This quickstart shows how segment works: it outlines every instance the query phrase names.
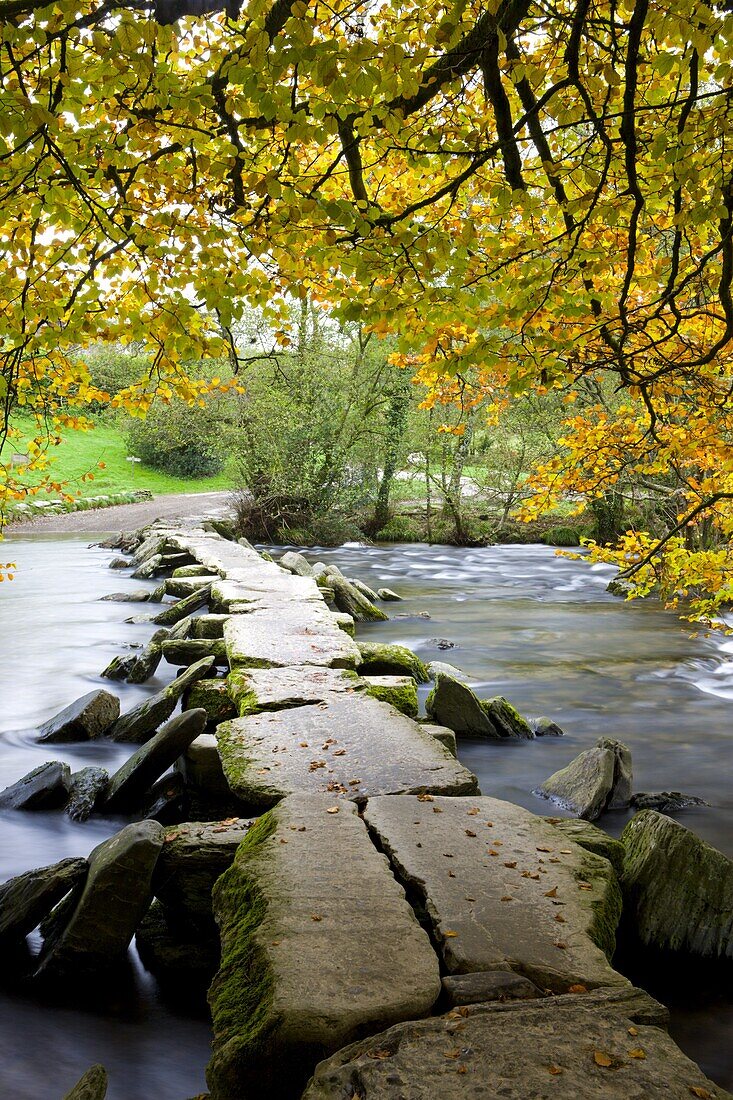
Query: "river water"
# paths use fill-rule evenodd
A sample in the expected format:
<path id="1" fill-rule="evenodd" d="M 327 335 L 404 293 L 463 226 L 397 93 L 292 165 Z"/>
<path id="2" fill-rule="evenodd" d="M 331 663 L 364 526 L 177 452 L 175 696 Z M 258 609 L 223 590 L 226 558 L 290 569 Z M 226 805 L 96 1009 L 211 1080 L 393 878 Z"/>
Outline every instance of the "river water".
<path id="1" fill-rule="evenodd" d="M 416 545 L 367 547 L 356 545 L 308 553 L 375 587 L 388 586 L 402 593 L 405 601 L 388 605 L 390 622 L 359 626 L 359 637 L 405 643 L 426 660 L 447 660 L 463 669 L 479 695 L 504 695 L 526 716 L 550 715 L 567 736 L 505 745 L 462 743 L 460 759 L 478 775 L 483 793 L 514 801 L 538 813 L 556 811 L 530 793 L 540 781 L 602 735 L 622 739 L 632 748 L 636 790 L 679 789 L 705 798 L 711 806 L 686 811 L 679 819 L 714 845 L 733 857 L 733 732 L 729 715 L 733 690 L 733 641 L 691 633 L 690 628 L 654 604 L 625 604 L 604 592 L 611 570 L 561 558 L 545 547 L 508 546 L 472 549 Z M 114 769 L 131 750 L 105 742 L 41 749 L 34 741 L 33 728 L 76 697 L 104 684 L 97 676 L 116 653 L 147 640 L 151 628 L 123 622 L 142 605 L 99 601 L 108 592 L 145 586 L 107 568 L 112 552 L 86 548 L 91 536 L 15 537 L 4 542 L 2 557 L 17 562 L 16 579 L 0 588 L 0 789 L 55 755 L 77 768 L 94 762 Z M 92 1062 L 103 1062 L 110 1072 L 109 1100 L 185 1100 L 203 1091 L 210 1036 L 203 1007 L 164 999 L 133 953 L 125 980 L 93 1005 L 76 1003 L 72 993 L 60 1004 L 41 1003 L 20 987 L 0 994 L 0 1095 L 19 1100 L 58 1100 Z M 123 818 L 97 819 L 78 826 L 59 813 L 0 813 L 0 880 L 71 855 L 84 854 L 123 825 Z M 672 1006 L 674 1038 L 720 1085 L 733 1088 L 733 1001 L 707 984 L 703 992 L 672 984 L 656 990 Z M 173 673 L 165 664 L 145 686 L 114 685 L 125 709 L 160 687 Z M 629 815 L 617 812 L 604 818 L 601 825 L 618 835 Z M 434 639 L 453 641 L 453 648 L 440 650 Z"/>

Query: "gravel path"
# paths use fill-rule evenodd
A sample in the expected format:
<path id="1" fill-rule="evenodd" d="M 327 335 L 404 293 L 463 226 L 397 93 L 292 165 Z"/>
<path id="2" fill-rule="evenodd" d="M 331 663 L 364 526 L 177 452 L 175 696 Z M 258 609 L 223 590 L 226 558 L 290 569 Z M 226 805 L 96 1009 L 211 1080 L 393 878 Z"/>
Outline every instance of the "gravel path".
<path id="1" fill-rule="evenodd" d="M 230 513 L 230 493 L 225 491 L 193 494 L 175 494 L 159 496 L 149 501 L 87 511 L 81 511 L 34 518 L 20 523 L 14 523 L 5 528 L 4 535 L 19 536 L 34 533 L 42 534 L 81 533 L 108 533 L 134 530 L 158 518 L 178 518 L 203 515 L 222 516 Z"/>

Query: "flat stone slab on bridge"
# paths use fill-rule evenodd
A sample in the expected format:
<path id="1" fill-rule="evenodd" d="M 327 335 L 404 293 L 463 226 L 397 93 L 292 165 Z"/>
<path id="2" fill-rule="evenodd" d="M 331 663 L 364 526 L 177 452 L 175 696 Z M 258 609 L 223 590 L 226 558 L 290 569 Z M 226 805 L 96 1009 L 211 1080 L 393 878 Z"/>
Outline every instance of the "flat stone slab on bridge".
<path id="1" fill-rule="evenodd" d="M 513 1100 L 673 1100 L 688 1100 L 695 1096 L 709 1100 L 732 1100 L 731 1094 L 713 1084 L 692 1061 L 680 1051 L 664 1029 L 666 1010 L 641 990 L 603 991 L 517 1003 L 474 1005 L 444 1016 L 396 1025 L 378 1035 L 345 1048 L 319 1065 L 301 1100 L 340 1100 L 353 1096 L 365 1100 Z"/>
<path id="2" fill-rule="evenodd" d="M 224 626 L 224 637 L 231 666 L 257 667 L 261 668 L 309 665 L 355 669 L 361 658 L 357 645 L 340 627 L 324 604 L 299 604 L 295 602 L 277 605 L 277 615 L 270 608 L 232 616 Z"/>
<path id="3" fill-rule="evenodd" d="M 400 880 L 422 899 L 448 974 L 510 969 L 525 975 L 542 988 L 564 992 L 577 983 L 588 987 L 629 983 L 611 967 L 600 945 L 611 955 L 621 908 L 620 887 L 610 863 L 557 834 L 551 824 L 518 806 L 492 798 L 434 798 L 431 802 L 412 798 L 370 798 L 365 811 L 366 823 L 390 858 Z"/>
<path id="4" fill-rule="evenodd" d="M 231 791 L 253 812 L 267 808 L 291 793 L 331 793 L 334 799 L 347 798 L 362 800 L 373 795 L 429 792 L 450 795 L 463 795 L 478 791 L 476 776 L 463 767 L 439 742 L 394 708 L 363 693 L 334 695 L 325 703 L 259 713 L 220 724 L 216 731 L 220 757 Z"/>
<path id="5" fill-rule="evenodd" d="M 250 714 L 265 710 L 279 710 L 326 702 L 337 694 L 352 694 L 366 691 L 368 683 L 349 670 L 312 666 L 297 666 L 267 669 L 241 668 L 230 674 L 227 683 L 229 692 L 237 707 L 240 715 Z"/>
<path id="6" fill-rule="evenodd" d="M 229 1100 L 233 1097 L 298 1097 L 318 1059 L 356 1038 L 399 1021 L 428 1015 L 440 991 L 438 959 L 382 854 L 373 846 L 355 805 L 344 801 L 336 807 L 330 797 L 294 796 L 282 802 L 254 826 L 214 890 L 214 910 L 221 930 L 222 962 L 210 992 L 214 1031 L 213 1056 L 207 1074 L 212 1100 Z"/>

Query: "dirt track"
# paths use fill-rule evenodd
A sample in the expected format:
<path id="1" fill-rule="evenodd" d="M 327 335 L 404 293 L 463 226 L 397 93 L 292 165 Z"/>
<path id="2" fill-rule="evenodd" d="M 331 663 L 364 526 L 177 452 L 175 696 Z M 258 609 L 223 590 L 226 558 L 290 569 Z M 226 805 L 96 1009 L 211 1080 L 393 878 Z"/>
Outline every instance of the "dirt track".
<path id="1" fill-rule="evenodd" d="M 113 506 L 109 508 L 38 517 L 6 527 L 3 534 L 11 536 L 22 536 L 26 534 L 101 533 L 134 530 L 158 518 L 175 518 L 207 514 L 219 516 L 228 514 L 230 493 L 225 491 L 194 494 L 178 494 L 157 496 L 152 500 L 133 504 Z"/>

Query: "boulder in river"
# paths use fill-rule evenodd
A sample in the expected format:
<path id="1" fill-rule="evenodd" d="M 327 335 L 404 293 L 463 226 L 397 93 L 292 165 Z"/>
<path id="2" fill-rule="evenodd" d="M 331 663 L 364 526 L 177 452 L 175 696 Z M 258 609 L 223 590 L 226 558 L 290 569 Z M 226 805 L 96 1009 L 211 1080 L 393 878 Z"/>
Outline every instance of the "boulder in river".
<path id="1" fill-rule="evenodd" d="M 107 1094 L 108 1078 L 106 1071 L 102 1065 L 98 1064 L 87 1070 L 72 1089 L 64 1096 L 63 1100 L 105 1100 Z"/>
<path id="2" fill-rule="evenodd" d="M 372 603 L 376 603 L 379 598 L 377 592 L 363 582 L 355 578 L 348 578 L 350 584 L 354 587 L 368 600 Z"/>
<path id="3" fill-rule="evenodd" d="M 334 601 L 339 611 L 350 614 L 355 621 L 384 621 L 390 617 L 372 602 L 344 577 L 331 575 L 329 581 L 334 593 Z"/>
<path id="4" fill-rule="evenodd" d="M 142 652 L 136 656 L 126 678 L 128 683 L 139 684 L 146 682 L 155 672 L 162 657 L 162 642 L 168 637 L 169 633 L 168 629 L 162 628 L 154 633 Z"/>
<path id="5" fill-rule="evenodd" d="M 28 871 L 0 885 L 0 941 L 18 940 L 28 935 L 63 897 L 82 882 L 88 870 L 87 860 L 78 858 L 69 858 L 52 865 Z"/>
<path id="6" fill-rule="evenodd" d="M 205 678 L 211 671 L 214 665 L 215 658 L 210 656 L 192 665 L 162 690 L 144 701 L 120 717 L 108 733 L 113 740 L 128 742 L 141 743 L 149 739 L 161 724 L 169 718 L 183 693 L 199 680 Z"/>
<path id="7" fill-rule="evenodd" d="M 393 602 L 402 601 L 403 597 L 389 588 L 383 587 L 378 589 L 377 594 L 379 599 L 385 602 Z"/>
<path id="8" fill-rule="evenodd" d="M 186 597 L 165 608 L 150 620 L 157 625 L 171 626 L 208 604 L 211 597 L 211 585 L 205 585 Z"/>
<path id="9" fill-rule="evenodd" d="M 628 747 L 617 741 L 602 737 L 594 747 L 581 753 L 564 768 L 556 772 L 541 784 L 535 793 L 556 802 L 581 818 L 591 821 L 596 820 L 605 810 L 629 807 L 632 777 L 631 754 Z"/>
<path id="10" fill-rule="evenodd" d="M 134 667 L 138 656 L 134 653 L 129 653 L 115 656 L 100 674 L 103 677 L 115 681 L 121 681 L 126 680 Z"/>
<path id="11" fill-rule="evenodd" d="M 407 675 L 403 676 L 367 676 L 363 678 L 368 686 L 367 690 L 369 694 L 376 698 L 388 703 L 409 717 L 414 718 L 418 716 L 418 703 L 416 683 L 412 676 Z"/>
<path id="12" fill-rule="evenodd" d="M 534 738 L 534 732 L 529 724 L 505 698 L 500 696 L 485 700 L 481 700 L 481 705 L 487 714 L 502 738 L 509 739 L 519 739 L 529 740 Z"/>
<path id="13" fill-rule="evenodd" d="M 361 675 L 410 675 L 418 683 L 429 683 L 429 676 L 426 667 L 416 654 L 406 646 L 391 643 L 357 642 L 361 657 L 359 671 Z"/>
<path id="14" fill-rule="evenodd" d="M 48 935 L 44 942 L 37 975 L 44 978 L 76 978 L 84 974 L 102 971 L 123 958 L 134 933 L 150 903 L 152 876 L 164 838 L 164 830 L 156 821 L 142 821 L 128 825 L 114 836 L 96 847 L 89 855 L 89 871 L 83 889 L 72 905 L 62 905 L 60 914 L 48 924 Z"/>
<path id="15" fill-rule="evenodd" d="M 147 602 L 150 594 L 148 589 L 136 589 L 128 591 L 112 593 L 100 598 L 101 601 L 118 602 Z"/>
<path id="16" fill-rule="evenodd" d="M 427 664 L 427 669 L 430 679 L 434 682 L 440 672 L 462 682 L 466 682 L 466 676 L 462 671 L 454 665 L 447 662 L 437 661 L 432 661 Z"/>
<path id="17" fill-rule="evenodd" d="M 55 809 L 65 805 L 68 798 L 68 788 L 70 777 L 70 767 L 62 761 L 50 761 L 34 769 L 15 783 L 0 791 L 0 809 L 39 810 Z"/>
<path id="18" fill-rule="evenodd" d="M 87 820 L 93 811 L 102 793 L 106 789 L 109 779 L 109 775 L 105 767 L 87 766 L 72 774 L 69 782 L 66 812 L 71 819 L 81 822 Z"/>
<path id="19" fill-rule="evenodd" d="M 95 739 L 104 736 L 119 716 L 120 710 L 120 702 L 116 696 L 101 689 L 88 693 L 75 701 L 44 723 L 39 728 L 39 741 L 43 743 L 70 742 Z"/>
<path id="20" fill-rule="evenodd" d="M 207 679 L 197 681 L 186 693 L 183 699 L 183 706 L 187 709 L 203 708 L 207 714 L 208 721 L 212 726 L 237 716 L 237 709 L 228 689 L 228 683 L 226 679 Z"/>
<path id="21" fill-rule="evenodd" d="M 212 657 L 218 667 L 226 668 L 229 664 L 227 648 L 223 638 L 207 639 L 192 638 L 182 639 L 167 638 L 162 644 L 162 655 L 166 662 L 178 667 L 189 666 L 206 657 Z"/>
<path id="22" fill-rule="evenodd" d="M 637 792 L 631 796 L 631 806 L 639 810 L 644 809 L 653 809 L 665 814 L 675 813 L 694 806 L 708 806 L 709 804 L 702 798 L 675 791 L 669 792 Z"/>
<path id="23" fill-rule="evenodd" d="M 295 575 L 307 577 L 314 577 L 317 575 L 305 556 L 298 552 L 288 551 L 282 555 L 278 562 L 281 568 Z"/>
<path id="24" fill-rule="evenodd" d="M 553 736 L 557 737 L 564 736 L 564 732 L 560 726 L 551 719 L 545 716 L 537 718 L 533 724 L 534 732 L 536 737 L 540 737 Z"/>
<path id="25" fill-rule="evenodd" d="M 104 800 L 104 809 L 111 813 L 133 810 L 140 802 L 145 793 L 156 779 L 171 766 L 188 747 L 205 729 L 207 718 L 205 709 L 186 711 L 169 721 L 149 740 L 136 751 L 110 779 Z"/>
<path id="26" fill-rule="evenodd" d="M 434 689 L 429 694 L 426 701 L 427 714 L 459 735 L 497 740 L 514 739 L 531 739 L 534 735 L 530 726 L 515 709 L 502 697 L 481 701 L 466 684 L 443 672 L 437 672 Z"/>
<path id="27" fill-rule="evenodd" d="M 643 810 L 634 816 L 624 829 L 621 839 L 625 849 L 622 882 L 625 913 L 641 942 L 652 947 L 706 957 L 733 958 L 733 862 L 678 822 L 653 810 Z"/>

